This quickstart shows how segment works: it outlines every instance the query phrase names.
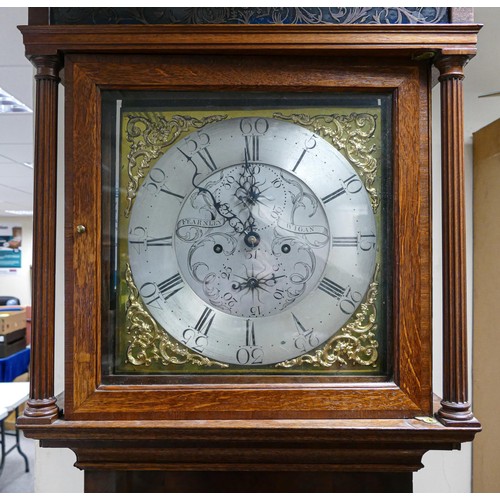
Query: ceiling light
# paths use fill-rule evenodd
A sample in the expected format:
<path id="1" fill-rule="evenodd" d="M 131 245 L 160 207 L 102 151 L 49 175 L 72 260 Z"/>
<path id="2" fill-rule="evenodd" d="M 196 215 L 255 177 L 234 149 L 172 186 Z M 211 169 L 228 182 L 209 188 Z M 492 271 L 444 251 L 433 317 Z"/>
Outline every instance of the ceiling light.
<path id="1" fill-rule="evenodd" d="M 0 114 L 13 113 L 32 113 L 31 109 L 20 101 L 4 90 L 0 88 Z"/>
<path id="2" fill-rule="evenodd" d="M 33 211 L 31 210 L 5 210 L 5 214 L 6 213 L 13 215 L 33 215 Z"/>

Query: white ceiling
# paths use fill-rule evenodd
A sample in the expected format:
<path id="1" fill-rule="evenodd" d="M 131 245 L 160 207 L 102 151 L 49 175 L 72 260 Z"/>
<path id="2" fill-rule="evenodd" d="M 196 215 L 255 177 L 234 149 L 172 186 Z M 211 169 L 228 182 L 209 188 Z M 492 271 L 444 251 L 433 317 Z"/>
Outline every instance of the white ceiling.
<path id="1" fill-rule="evenodd" d="M 32 210 L 33 184 L 33 169 L 24 165 L 24 162 L 33 164 L 33 114 L 0 114 L 0 217 L 7 216 L 4 210 Z M 25 58 L 21 35 L 16 26 L 22 24 L 27 24 L 27 8 L 9 8 L 1 7 L 0 12 L 0 88 L 8 92 L 28 106 L 33 110 L 33 69 L 29 61 Z"/>

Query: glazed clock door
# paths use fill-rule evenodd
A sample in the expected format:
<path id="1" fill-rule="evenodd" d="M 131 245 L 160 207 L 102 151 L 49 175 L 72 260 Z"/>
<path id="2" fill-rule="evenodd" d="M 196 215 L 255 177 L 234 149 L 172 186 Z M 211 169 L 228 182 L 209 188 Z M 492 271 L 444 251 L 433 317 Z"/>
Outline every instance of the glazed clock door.
<path id="1" fill-rule="evenodd" d="M 423 65 L 388 66 L 370 79 L 364 63 L 337 61 L 335 71 L 326 59 L 306 61 L 298 56 L 278 69 L 273 58 L 251 58 L 251 65 L 240 72 L 233 56 L 204 59 L 194 56 L 129 58 L 124 79 L 120 57 L 75 55 L 67 57 L 67 92 L 89 95 L 87 106 L 76 104 L 69 109 L 67 129 L 73 135 L 67 161 L 70 166 L 68 224 L 85 226 L 86 231 L 72 241 L 74 286 L 86 291 L 86 302 L 69 318 L 69 349 L 83 362 L 68 376 L 67 418 L 92 419 L 98 410 L 133 418 L 225 418 L 243 418 L 250 414 L 265 418 L 327 418 L 335 416 L 404 416 L 429 413 L 431 401 L 427 344 L 424 340 L 429 334 L 427 316 L 416 322 L 409 322 L 428 307 L 427 298 L 400 302 L 424 284 L 427 262 L 417 249 L 427 244 L 426 156 L 416 134 L 395 137 L 395 130 L 416 130 L 423 134 L 428 124 L 418 110 L 428 102 L 419 87 L 427 75 Z M 78 325 L 90 322 L 100 351 L 94 353 Z M 98 272 L 91 262 L 91 248 L 99 248 Z M 411 200 L 401 195 L 404 191 L 418 194 Z M 83 369 L 91 371 L 91 377 L 80 378 Z M 146 79 L 144 68 L 155 68 Z"/>

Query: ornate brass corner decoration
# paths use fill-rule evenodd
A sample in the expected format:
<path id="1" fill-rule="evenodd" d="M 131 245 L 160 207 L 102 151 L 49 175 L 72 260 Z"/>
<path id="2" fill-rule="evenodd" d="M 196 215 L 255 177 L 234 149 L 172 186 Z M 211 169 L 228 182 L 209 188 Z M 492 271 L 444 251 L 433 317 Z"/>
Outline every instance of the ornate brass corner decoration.
<path id="1" fill-rule="evenodd" d="M 144 113 L 128 117 L 126 127 L 126 139 L 130 146 L 130 151 L 127 156 L 128 165 L 127 205 L 124 213 L 125 217 L 129 217 L 133 202 L 140 184 L 140 179 L 144 178 L 150 167 L 152 161 L 159 158 L 171 144 L 175 142 L 182 133 L 201 128 L 210 123 L 226 119 L 229 115 L 217 115 L 207 116 L 200 119 L 191 116 L 175 115 L 168 119 L 157 113 Z"/>
<path id="2" fill-rule="evenodd" d="M 377 116 L 367 113 L 352 113 L 348 115 L 332 114 L 310 116 L 302 113 L 287 115 L 280 113 L 274 113 L 274 118 L 290 121 L 308 128 L 321 137 L 329 142 L 339 151 L 345 154 L 364 183 L 370 199 L 374 213 L 376 213 L 380 203 L 380 197 L 374 184 L 377 176 L 378 162 L 374 155 L 376 148 L 374 141 L 374 136 L 377 124 L 376 120 Z"/>
<path id="3" fill-rule="evenodd" d="M 360 305 L 353 321 L 348 323 L 341 329 L 339 334 L 330 339 L 321 349 L 317 349 L 313 354 L 307 354 L 279 363 L 275 367 L 288 368 L 307 364 L 317 367 L 331 367 L 336 363 L 342 366 L 349 363 L 375 367 L 378 359 L 378 343 L 376 339 L 377 319 L 376 301 L 379 287 L 378 278 L 379 265 L 377 264 L 374 275 L 374 280 L 369 286 L 364 303 Z"/>
<path id="4" fill-rule="evenodd" d="M 215 366 L 225 369 L 228 365 L 211 360 L 203 356 L 195 354 L 186 347 L 171 340 L 167 333 L 158 325 L 143 305 L 137 288 L 133 281 L 130 265 L 127 263 L 126 280 L 129 292 L 128 300 L 126 306 L 126 332 L 131 337 L 126 354 L 126 362 L 139 366 L 151 366 L 154 362 L 163 366 L 172 365 L 191 364 L 199 366 Z"/>

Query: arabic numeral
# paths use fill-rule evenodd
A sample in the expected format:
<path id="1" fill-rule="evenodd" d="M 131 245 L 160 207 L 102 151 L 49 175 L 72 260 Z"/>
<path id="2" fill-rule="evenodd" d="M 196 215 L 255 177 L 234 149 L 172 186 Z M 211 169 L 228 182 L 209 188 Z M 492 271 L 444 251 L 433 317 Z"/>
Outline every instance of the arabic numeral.
<path id="1" fill-rule="evenodd" d="M 238 349 L 236 353 L 236 359 L 239 364 L 244 365 L 253 364 L 251 365 L 261 364 L 263 363 L 264 351 L 259 347 L 246 346 Z"/>
<path id="2" fill-rule="evenodd" d="M 145 184 L 146 189 L 152 194 L 156 195 L 160 192 L 176 197 L 182 200 L 184 199 L 184 196 L 169 190 L 166 186 L 166 174 L 161 169 L 157 168 L 153 168 L 150 172 L 148 176 L 147 180 Z"/>
<path id="3" fill-rule="evenodd" d="M 358 193 L 362 189 L 363 185 L 360 179 L 354 174 L 348 178 L 341 181 L 342 185 L 341 187 L 327 195 L 321 198 L 324 204 L 328 203 L 334 200 L 347 193 L 352 194 Z"/>
<path id="4" fill-rule="evenodd" d="M 159 293 L 158 287 L 154 283 L 150 282 L 146 282 L 141 286 L 139 290 L 140 294 L 146 305 L 158 309 L 162 309 L 162 302 L 163 302 Z"/>
<path id="5" fill-rule="evenodd" d="M 205 349 L 208 344 L 208 339 L 206 335 L 201 334 L 192 328 L 189 328 L 184 330 L 182 339 L 183 343 L 192 349 L 197 351 L 201 353 Z"/>
<path id="6" fill-rule="evenodd" d="M 360 234 L 359 237 L 359 246 L 360 250 L 365 251 L 369 251 L 375 248 L 376 240 L 375 238 L 375 234 L 371 233 L 372 234 Z"/>
<path id="7" fill-rule="evenodd" d="M 274 205 L 271 213 L 271 217 L 276 220 L 282 215 L 284 209 L 282 206 L 278 206 Z"/>
<path id="8" fill-rule="evenodd" d="M 296 327 L 297 332 L 296 337 L 294 343 L 295 347 L 302 352 L 306 352 L 320 344 L 319 339 L 315 333 L 313 328 L 309 329 L 306 329 L 295 315 L 292 312 L 292 316 Z"/>
<path id="9" fill-rule="evenodd" d="M 320 342 L 316 334 L 312 330 L 295 338 L 294 344 L 297 349 L 303 353 L 307 352 L 313 348 L 318 346 Z"/>
<path id="10" fill-rule="evenodd" d="M 185 153 L 192 157 L 196 154 L 201 150 L 207 147 L 210 143 L 210 137 L 205 132 L 197 131 L 189 136 L 189 137 L 185 139 Z"/>
<path id="11" fill-rule="evenodd" d="M 258 253 L 257 255 L 257 250 L 249 250 L 245 249 L 246 251 L 245 255 L 247 260 L 256 259 L 257 259 Z"/>
<path id="12" fill-rule="evenodd" d="M 223 266 L 223 270 L 220 274 L 221 278 L 229 280 L 231 278 L 232 268 L 228 266 L 224 265 Z"/>
<path id="13" fill-rule="evenodd" d="M 233 175 L 225 175 L 222 182 L 222 186 L 227 190 L 233 189 L 236 182 L 236 181 Z"/>
<path id="14" fill-rule="evenodd" d="M 244 365 L 250 364 L 254 365 L 263 363 L 264 356 L 264 352 L 261 347 L 256 344 L 254 320 L 250 319 L 246 320 L 245 334 L 246 344 L 238 349 L 236 352 L 236 360 L 239 364 Z"/>
<path id="15" fill-rule="evenodd" d="M 236 305 L 237 301 L 231 293 L 227 292 L 222 296 L 222 297 L 226 304 L 230 309 Z"/>
<path id="16" fill-rule="evenodd" d="M 282 179 L 278 178 L 274 178 L 271 182 L 271 183 L 274 188 L 278 188 L 282 187 L 283 183 L 282 184 Z"/>
<path id="17" fill-rule="evenodd" d="M 254 306 L 250 307 L 250 312 L 252 316 L 260 316 L 261 314 L 261 308 L 258 304 L 257 306 Z"/>
<path id="18" fill-rule="evenodd" d="M 305 140 L 304 144 L 304 148 L 294 167 L 292 168 L 292 172 L 295 172 L 297 168 L 300 164 L 304 157 L 307 152 L 315 148 L 316 146 L 316 136 L 313 135 Z"/>
<path id="19" fill-rule="evenodd" d="M 358 175 L 354 174 L 352 176 L 344 180 L 343 181 L 346 191 L 352 194 L 358 193 L 362 189 L 363 185 L 361 181 L 357 176 Z"/>
<path id="20" fill-rule="evenodd" d="M 142 249 L 147 245 L 145 245 L 147 234 L 146 229 L 140 226 L 136 226 L 133 230 L 131 229 L 129 233 L 129 244 L 132 245 L 139 255 Z"/>
<path id="21" fill-rule="evenodd" d="M 148 191 L 154 194 L 157 194 L 163 184 L 166 180 L 166 176 L 165 172 L 158 168 L 156 169 L 153 168 L 150 172 L 145 186 Z"/>
<path id="22" fill-rule="evenodd" d="M 353 314 L 356 309 L 361 301 L 362 297 L 361 293 L 352 290 L 348 288 L 345 294 L 339 301 L 339 307 L 343 313 L 349 315 Z"/>
<path id="23" fill-rule="evenodd" d="M 256 118 L 245 118 L 241 119 L 240 124 L 240 129 L 243 135 L 253 135 L 257 134 L 260 135 L 264 135 L 268 131 L 269 127 L 269 122 L 265 118 L 260 117 Z"/>

